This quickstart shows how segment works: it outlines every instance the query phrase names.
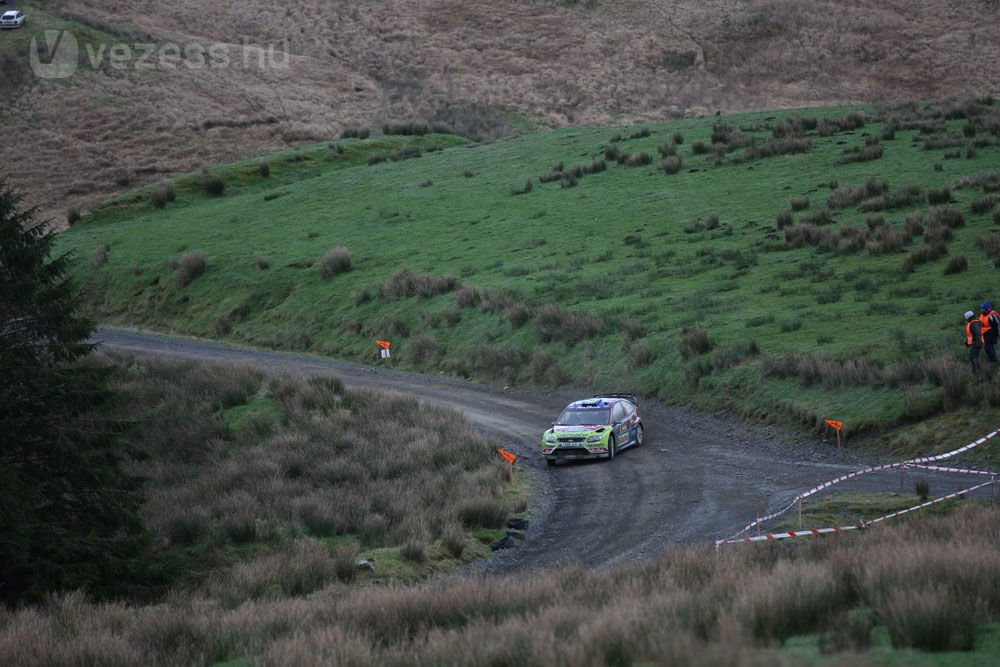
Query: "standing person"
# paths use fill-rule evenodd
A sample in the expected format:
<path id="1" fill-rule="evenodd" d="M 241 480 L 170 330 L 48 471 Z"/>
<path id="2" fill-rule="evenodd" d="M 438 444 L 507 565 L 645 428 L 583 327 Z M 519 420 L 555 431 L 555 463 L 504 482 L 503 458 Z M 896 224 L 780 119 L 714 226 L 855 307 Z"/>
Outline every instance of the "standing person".
<path id="1" fill-rule="evenodd" d="M 966 321 L 966 345 L 969 350 L 969 359 L 973 374 L 978 374 L 980 371 L 980 362 L 979 358 L 983 345 L 983 323 L 975 316 L 974 312 L 970 310 L 965 312 L 964 316 Z"/>
<path id="2" fill-rule="evenodd" d="M 982 322 L 983 330 L 983 337 L 984 347 L 987 359 L 991 367 L 995 367 L 998 362 L 996 351 L 996 347 L 1000 333 L 1000 314 L 993 310 L 989 301 L 985 301 L 981 307 L 981 313 L 978 319 Z"/>

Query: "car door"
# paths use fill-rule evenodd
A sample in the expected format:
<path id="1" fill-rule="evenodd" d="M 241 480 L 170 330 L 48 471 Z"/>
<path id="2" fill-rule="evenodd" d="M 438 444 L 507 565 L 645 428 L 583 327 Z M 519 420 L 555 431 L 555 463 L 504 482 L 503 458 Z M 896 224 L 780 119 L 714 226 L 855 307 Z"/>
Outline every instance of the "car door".
<path id="1" fill-rule="evenodd" d="M 624 403 L 620 401 L 615 403 L 613 408 L 612 421 L 614 426 L 616 439 L 619 446 L 624 446 L 630 443 L 631 439 L 630 428 Z"/>

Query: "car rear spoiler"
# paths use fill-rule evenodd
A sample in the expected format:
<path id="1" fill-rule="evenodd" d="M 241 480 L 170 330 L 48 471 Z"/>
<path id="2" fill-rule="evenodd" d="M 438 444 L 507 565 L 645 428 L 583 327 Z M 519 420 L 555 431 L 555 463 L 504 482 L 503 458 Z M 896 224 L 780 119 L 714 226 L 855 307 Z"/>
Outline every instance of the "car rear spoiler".
<path id="1" fill-rule="evenodd" d="M 632 393 L 601 393 L 593 396 L 593 398 L 619 398 L 627 400 L 631 402 L 638 407 L 639 404 L 637 395 Z"/>

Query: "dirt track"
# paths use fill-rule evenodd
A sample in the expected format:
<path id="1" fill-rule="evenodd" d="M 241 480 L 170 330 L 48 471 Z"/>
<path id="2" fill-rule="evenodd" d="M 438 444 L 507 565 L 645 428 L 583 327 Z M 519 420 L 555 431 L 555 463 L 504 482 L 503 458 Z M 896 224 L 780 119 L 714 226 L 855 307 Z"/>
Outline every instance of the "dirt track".
<path id="1" fill-rule="evenodd" d="M 838 452 L 830 443 L 800 442 L 793 447 L 779 441 L 776 433 L 769 428 L 750 428 L 732 420 L 648 402 L 641 405 L 647 436 L 645 446 L 626 450 L 611 463 L 596 461 L 548 468 L 538 452 L 539 437 L 571 396 L 552 396 L 497 389 L 463 381 L 360 366 L 311 357 L 233 347 L 215 342 L 102 329 L 94 336 L 104 347 L 141 356 L 151 355 L 250 364 L 283 372 L 311 374 L 332 373 L 341 377 L 348 386 L 401 392 L 461 410 L 471 423 L 505 447 L 521 455 L 517 466 L 537 482 L 532 501 L 532 521 L 527 540 L 519 547 L 472 566 L 473 571 L 504 572 L 549 567 L 576 562 L 596 568 L 658 555 L 665 546 L 704 543 L 736 532 L 759 512 L 787 501 L 800 490 L 860 466 L 861 462 L 850 452 Z M 887 485 L 885 478 L 871 480 L 871 485 Z"/>

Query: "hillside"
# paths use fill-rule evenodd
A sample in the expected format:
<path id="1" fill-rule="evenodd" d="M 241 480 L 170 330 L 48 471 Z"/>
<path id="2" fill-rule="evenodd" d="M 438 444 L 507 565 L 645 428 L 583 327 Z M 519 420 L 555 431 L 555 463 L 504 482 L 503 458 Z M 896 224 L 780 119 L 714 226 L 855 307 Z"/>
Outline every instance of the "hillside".
<path id="1" fill-rule="evenodd" d="M 348 139 L 268 157 L 190 176 L 113 201 L 62 235 L 65 248 L 75 250 L 85 297 L 104 321 L 376 363 L 375 338 L 392 340 L 395 365 L 505 383 L 629 388 L 663 398 L 819 430 L 825 418 L 843 419 L 847 436 L 899 427 L 886 444 L 906 453 L 934 450 L 940 435 L 962 440 L 993 424 L 1000 397 L 991 383 L 971 380 L 961 355 L 961 314 L 993 294 L 1000 235 L 995 233 L 1000 185 L 999 108 L 988 101 L 765 113 L 620 127 L 589 127 L 546 132 L 481 146 L 441 134 Z M 205 193 L 212 180 L 226 185 L 221 197 Z"/>
<path id="2" fill-rule="evenodd" d="M 980 95 L 1000 91 L 1000 43 L 994 30 L 1000 10 L 995 2 L 849 0 L 834 2 L 686 0 L 668 3 L 553 0 L 364 0 L 349 3 L 290 0 L 279 6 L 259 0 L 207 4 L 194 2 L 28 0 L 29 29 L 0 35 L 0 114 L 8 141 L 0 143 L 0 159 L 15 185 L 61 225 L 70 206 L 87 210 L 109 196 L 149 182 L 268 151 L 333 138 L 346 126 L 412 121 L 446 124 L 466 136 L 489 139 L 537 128 L 671 118 L 772 108 Z M 28 38 L 47 29 L 70 29 L 84 47 L 148 44 L 153 56 L 144 60 L 138 47 L 123 68 L 84 65 L 71 79 L 39 82 L 27 69 Z M 157 66 L 171 43 L 185 50 L 217 45 L 232 54 L 227 67 Z M 255 57 L 241 59 L 242 44 L 287 46 L 288 56 L 260 68 Z"/>

